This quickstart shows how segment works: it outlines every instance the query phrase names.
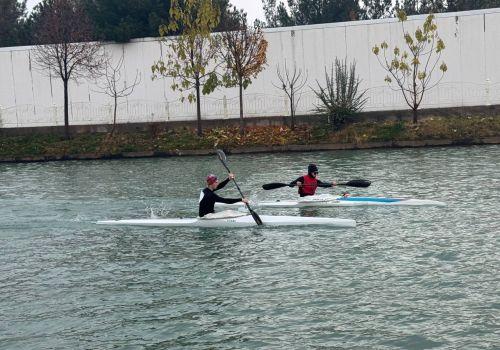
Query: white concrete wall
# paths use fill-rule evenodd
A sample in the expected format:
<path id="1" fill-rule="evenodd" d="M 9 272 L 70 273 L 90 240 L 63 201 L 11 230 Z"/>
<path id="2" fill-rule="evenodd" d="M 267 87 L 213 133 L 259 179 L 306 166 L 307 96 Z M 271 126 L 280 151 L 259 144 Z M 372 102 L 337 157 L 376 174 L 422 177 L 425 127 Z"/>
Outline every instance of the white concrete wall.
<path id="1" fill-rule="evenodd" d="M 276 66 L 287 61 L 287 65 L 307 70 L 309 78 L 308 86 L 316 87 L 316 80 L 324 82 L 324 68 L 331 65 L 336 57 L 356 60 L 358 74 L 363 80 L 362 87 L 368 90 L 368 101 L 364 110 L 371 111 L 408 109 L 400 92 L 391 90 L 383 80 L 386 74 L 371 51 L 373 46 L 386 40 L 391 48 L 396 44 L 403 47 L 400 23 L 394 19 L 379 20 L 268 29 L 264 32 L 269 43 L 268 52 L 268 66 L 249 87 L 245 92 L 245 116 L 289 115 L 288 102 L 283 92 L 273 86 L 273 82 L 277 83 Z M 438 30 L 446 45 L 442 59 L 448 64 L 448 71 L 439 85 L 424 97 L 422 108 L 500 104 L 500 69 L 498 69 L 500 53 L 500 9 L 441 14 L 437 15 Z M 0 128 L 63 125 L 63 93 L 61 80 L 56 77 L 47 77 L 37 69 L 31 53 L 32 47 L 0 48 Z M 130 96 L 120 100 L 118 111 L 118 122 L 122 123 L 196 119 L 196 105 L 180 101 L 181 94 L 170 89 L 171 79 L 152 80 L 150 67 L 165 49 L 156 39 L 146 38 L 126 44 L 107 44 L 104 49 L 117 60 L 124 51 L 124 76 L 127 83 L 133 81 L 137 70 L 141 75 L 141 82 Z M 70 84 L 70 125 L 112 123 L 112 99 L 98 92 L 95 83 L 84 81 Z M 202 99 L 202 119 L 237 118 L 239 114 L 237 89 L 220 89 Z M 297 113 L 311 114 L 318 100 L 307 85 L 300 100 Z M 406 25 L 409 30 L 421 24 L 426 16 L 410 17 Z"/>

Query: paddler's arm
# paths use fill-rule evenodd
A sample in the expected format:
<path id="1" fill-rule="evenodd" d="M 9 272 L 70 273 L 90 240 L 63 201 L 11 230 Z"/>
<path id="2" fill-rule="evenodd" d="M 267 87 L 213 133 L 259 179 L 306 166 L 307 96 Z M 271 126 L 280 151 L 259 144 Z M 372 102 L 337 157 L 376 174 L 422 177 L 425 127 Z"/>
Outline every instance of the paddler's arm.
<path id="1" fill-rule="evenodd" d="M 233 204 L 241 201 L 246 202 L 248 202 L 249 201 L 245 198 L 224 198 L 219 196 L 214 193 L 213 195 L 216 203 L 217 202 L 228 204 Z"/>
<path id="2" fill-rule="evenodd" d="M 228 178 L 221 182 L 219 184 L 215 190 L 213 191 L 216 191 L 223 188 L 227 185 L 230 180 L 234 178 L 234 174 L 230 173 L 229 174 Z"/>
<path id="3" fill-rule="evenodd" d="M 291 182 L 290 182 L 289 186 L 291 187 L 298 186 L 296 185 L 301 186 L 304 182 L 304 177 L 302 176 L 300 177 L 295 180 Z"/>
<path id="4" fill-rule="evenodd" d="M 336 186 L 336 182 L 322 182 L 321 180 L 317 180 L 318 187 L 320 187 L 324 188 Z"/>

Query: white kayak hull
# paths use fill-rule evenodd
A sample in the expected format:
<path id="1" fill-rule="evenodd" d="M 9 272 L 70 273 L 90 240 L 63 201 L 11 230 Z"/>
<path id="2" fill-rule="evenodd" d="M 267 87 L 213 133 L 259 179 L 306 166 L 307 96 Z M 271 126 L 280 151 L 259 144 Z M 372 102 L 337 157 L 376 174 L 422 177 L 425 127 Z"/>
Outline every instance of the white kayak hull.
<path id="1" fill-rule="evenodd" d="M 257 207 L 284 208 L 296 208 L 319 207 L 360 206 L 443 206 L 447 205 L 443 202 L 433 200 L 417 199 L 394 198 L 384 197 L 358 197 L 354 196 L 346 197 L 339 197 L 327 195 L 305 197 L 295 200 L 286 200 L 264 201 L 250 204 Z M 233 204 L 216 203 L 216 206 L 227 208 L 236 208 L 245 205 L 241 202 Z"/>
<path id="2" fill-rule="evenodd" d="M 110 220 L 98 221 L 97 224 L 108 225 L 143 226 L 174 227 L 191 227 L 214 228 L 226 227 L 231 228 L 258 226 L 251 215 L 245 215 L 245 216 L 226 218 L 209 219 L 191 218 L 171 218 L 139 219 L 117 220 Z M 349 219 L 314 217 L 280 216 L 260 215 L 261 220 L 265 226 L 293 226 L 316 225 L 328 226 L 335 228 L 348 228 L 356 226 L 356 221 Z"/>

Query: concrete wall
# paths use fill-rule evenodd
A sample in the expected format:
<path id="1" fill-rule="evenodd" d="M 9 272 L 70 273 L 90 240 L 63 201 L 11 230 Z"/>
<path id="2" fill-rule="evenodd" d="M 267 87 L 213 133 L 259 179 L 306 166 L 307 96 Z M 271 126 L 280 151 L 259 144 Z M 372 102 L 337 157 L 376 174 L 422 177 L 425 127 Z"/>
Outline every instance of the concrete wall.
<path id="1" fill-rule="evenodd" d="M 268 66 L 249 87 L 245 92 L 245 115 L 251 117 L 289 115 L 288 102 L 283 92 L 273 86 L 273 82 L 277 83 L 276 66 L 286 61 L 288 66 L 295 65 L 309 74 L 308 86 L 316 87 L 316 80 L 323 83 L 325 66 L 329 67 L 336 57 L 356 60 L 358 73 L 362 80 L 362 88 L 367 90 L 368 101 L 364 111 L 404 110 L 408 108 L 400 92 L 391 90 L 383 81 L 386 74 L 371 51 L 373 46 L 386 40 L 391 48 L 396 44 L 403 47 L 400 23 L 394 19 L 378 20 L 266 29 L 265 36 L 269 43 L 268 52 Z M 448 71 L 439 85 L 424 97 L 422 108 L 441 108 L 500 104 L 500 71 L 497 67 L 500 54 L 500 9 L 441 14 L 437 15 L 438 30 L 446 46 L 442 58 L 448 65 Z M 56 77 L 47 77 L 43 71 L 39 71 L 31 53 L 32 47 L 0 48 L 0 128 L 59 126 L 64 124 L 62 81 Z M 145 38 L 126 44 L 105 44 L 105 50 L 116 60 L 124 53 L 124 78 L 130 84 L 138 71 L 141 76 L 141 82 L 130 96 L 119 101 L 118 123 L 133 123 L 196 120 L 196 105 L 180 101 L 181 95 L 170 89 L 171 79 L 152 80 L 150 67 L 165 51 L 165 46 L 153 38 Z M 81 81 L 70 84 L 70 125 L 107 124 L 112 122 L 113 101 L 106 95 L 99 93 L 95 82 Z M 202 99 L 202 109 L 203 119 L 222 119 L 237 118 L 239 114 L 237 89 L 220 89 Z M 317 100 L 310 88 L 305 87 L 299 103 L 297 114 L 311 114 Z M 409 17 L 406 28 L 411 30 L 422 24 L 426 16 Z"/>

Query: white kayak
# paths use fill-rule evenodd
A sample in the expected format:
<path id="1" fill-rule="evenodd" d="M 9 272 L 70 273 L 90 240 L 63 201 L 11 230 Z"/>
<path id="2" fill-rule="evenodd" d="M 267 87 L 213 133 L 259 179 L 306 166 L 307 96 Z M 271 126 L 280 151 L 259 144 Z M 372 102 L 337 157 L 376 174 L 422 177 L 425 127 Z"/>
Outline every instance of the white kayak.
<path id="1" fill-rule="evenodd" d="M 447 205 L 443 202 L 432 200 L 404 198 L 376 197 L 364 197 L 350 196 L 346 197 L 342 196 L 322 195 L 316 195 L 318 196 L 303 197 L 296 200 L 279 200 L 250 203 L 251 205 L 261 207 L 288 208 L 326 207 L 349 206 L 444 206 Z M 227 208 L 236 208 L 245 205 L 241 202 L 233 204 L 216 203 L 216 206 Z"/>
<path id="2" fill-rule="evenodd" d="M 236 217 L 207 219 L 203 218 L 162 218 L 140 219 L 114 220 L 110 220 L 98 221 L 97 224 L 108 225 L 159 226 L 162 227 L 191 227 L 214 228 L 225 227 L 232 228 L 258 226 L 251 215 L 244 215 Z M 265 226 L 292 226 L 315 225 L 321 225 L 336 228 L 348 228 L 357 226 L 355 220 L 347 219 L 319 217 L 278 216 L 260 215 L 261 220 Z"/>

